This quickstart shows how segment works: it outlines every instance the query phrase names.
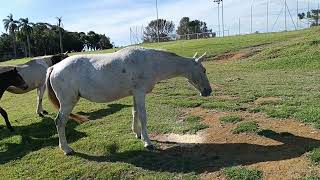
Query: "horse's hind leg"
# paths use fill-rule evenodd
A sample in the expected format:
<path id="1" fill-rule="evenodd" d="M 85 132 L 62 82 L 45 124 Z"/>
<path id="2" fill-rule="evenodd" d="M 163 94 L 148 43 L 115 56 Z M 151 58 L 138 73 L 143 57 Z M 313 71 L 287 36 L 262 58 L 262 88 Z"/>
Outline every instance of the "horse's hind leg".
<path id="1" fill-rule="evenodd" d="M 139 125 L 138 111 L 137 108 L 135 97 L 133 97 L 133 101 L 132 116 L 133 116 L 132 119 L 133 117 L 132 122 L 132 130 L 136 135 L 137 138 L 141 139 L 141 129 Z"/>
<path id="2" fill-rule="evenodd" d="M 47 115 L 48 113 L 47 111 L 43 110 L 42 102 L 44 93 L 45 91 L 46 86 L 45 83 L 43 85 L 37 88 L 37 95 L 38 93 L 37 102 L 37 112 L 36 112 L 40 117 L 44 117 L 43 113 L 44 114 Z"/>
<path id="3" fill-rule="evenodd" d="M 62 91 L 58 91 L 61 93 L 56 93 L 60 103 L 60 107 L 59 112 L 55 120 L 56 127 L 58 132 L 59 140 L 59 147 L 64 151 L 65 155 L 71 155 L 75 152 L 69 146 L 66 139 L 65 130 L 66 126 L 69 116 L 77 102 L 78 102 L 79 98 L 77 95 L 74 95 L 70 93 L 66 94 L 61 94 L 64 92 Z"/>
<path id="4" fill-rule="evenodd" d="M 7 112 L 2 108 L 0 106 L 0 112 L 4 119 L 7 127 L 9 130 L 13 132 L 14 130 L 9 121 Z"/>
<path id="5" fill-rule="evenodd" d="M 59 138 L 59 145 L 60 149 L 64 151 L 65 155 L 72 155 L 74 152 L 72 148 L 70 148 L 68 144 L 66 139 L 65 130 L 69 115 L 71 112 L 74 106 L 75 105 L 70 105 L 68 106 L 61 106 L 58 114 L 55 120 L 55 122 Z"/>

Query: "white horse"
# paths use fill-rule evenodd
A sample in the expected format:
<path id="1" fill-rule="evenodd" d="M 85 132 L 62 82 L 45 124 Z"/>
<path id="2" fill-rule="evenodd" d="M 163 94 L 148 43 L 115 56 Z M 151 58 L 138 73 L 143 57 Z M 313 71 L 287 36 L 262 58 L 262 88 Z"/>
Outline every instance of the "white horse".
<path id="1" fill-rule="evenodd" d="M 133 118 L 132 129 L 138 138 L 143 137 L 144 145 L 147 149 L 154 149 L 147 132 L 147 122 L 145 104 L 145 97 L 147 93 L 151 92 L 157 82 L 174 77 L 181 76 L 187 78 L 192 85 L 201 92 L 201 96 L 209 96 L 212 91 L 206 75 L 206 71 L 201 62 L 204 60 L 205 54 L 198 58 L 185 58 L 169 52 L 158 50 L 135 47 L 129 47 L 112 54 L 94 55 L 75 55 L 48 69 L 47 76 L 47 83 L 49 99 L 52 103 L 59 107 L 59 111 L 55 121 L 59 137 L 59 145 L 66 155 L 71 155 L 74 151 L 68 146 L 65 134 L 65 127 L 69 116 L 80 97 L 84 98 L 90 101 L 103 103 L 112 101 L 132 95 L 134 104 L 132 112 Z M 140 127 L 137 120 L 140 119 Z"/>
<path id="2" fill-rule="evenodd" d="M 13 86 L 11 86 L 6 90 L 9 92 L 16 94 L 23 94 L 35 89 L 37 89 L 37 95 L 38 93 L 37 102 L 37 108 L 36 112 L 39 116 L 43 117 L 43 114 L 48 114 L 48 112 L 43 109 L 42 102 L 43 97 L 46 87 L 45 80 L 46 82 L 46 73 L 47 69 L 53 65 L 58 63 L 67 57 L 68 57 L 67 53 L 62 54 L 54 55 L 39 57 L 35 58 L 28 62 L 27 63 L 14 66 L 0 66 L 0 70 L 15 67 L 17 68 L 21 76 L 28 86 L 28 88 L 24 90 Z"/>

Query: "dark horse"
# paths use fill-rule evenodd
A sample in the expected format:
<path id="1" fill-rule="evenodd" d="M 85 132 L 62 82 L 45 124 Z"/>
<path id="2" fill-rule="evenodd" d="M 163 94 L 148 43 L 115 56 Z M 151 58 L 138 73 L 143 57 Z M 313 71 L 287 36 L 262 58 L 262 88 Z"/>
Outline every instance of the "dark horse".
<path id="1" fill-rule="evenodd" d="M 7 89 L 9 86 L 13 86 L 21 89 L 24 90 L 28 88 L 28 86 L 21 76 L 16 68 L 14 68 L 5 72 L 0 73 L 0 100 Z M 4 109 L 0 107 L 0 112 L 4 119 L 6 123 L 7 128 L 11 131 L 13 131 L 13 129 L 9 121 L 7 113 Z"/>

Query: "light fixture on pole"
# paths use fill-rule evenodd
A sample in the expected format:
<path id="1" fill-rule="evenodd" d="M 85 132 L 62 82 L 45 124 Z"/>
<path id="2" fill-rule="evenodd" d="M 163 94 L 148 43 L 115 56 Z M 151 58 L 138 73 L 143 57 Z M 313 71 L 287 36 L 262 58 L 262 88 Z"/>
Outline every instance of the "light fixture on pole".
<path id="1" fill-rule="evenodd" d="M 221 36 L 221 32 L 220 21 L 220 2 L 221 4 L 222 0 L 213 0 L 214 2 L 218 4 L 218 24 L 219 32 L 219 36 Z"/>

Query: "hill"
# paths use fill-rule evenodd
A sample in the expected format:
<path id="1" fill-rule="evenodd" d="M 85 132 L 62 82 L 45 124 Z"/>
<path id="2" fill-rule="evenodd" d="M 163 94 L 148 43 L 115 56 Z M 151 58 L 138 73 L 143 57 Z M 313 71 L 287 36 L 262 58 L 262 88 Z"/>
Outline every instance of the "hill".
<path id="1" fill-rule="evenodd" d="M 201 98 L 197 91 L 182 78 L 177 78 L 159 83 L 147 99 L 149 131 L 159 150 L 154 152 L 144 150 L 142 143 L 134 137 L 130 130 L 132 101 L 130 97 L 108 104 L 95 104 L 82 99 L 74 111 L 88 116 L 93 121 L 80 125 L 68 121 L 67 137 L 71 145 L 78 153 L 71 157 L 65 157 L 58 147 L 57 135 L 54 124 L 55 112 L 45 99 L 44 107 L 51 112 L 49 117 L 42 119 L 35 115 L 36 92 L 20 95 L 5 94 L 0 105 L 7 109 L 12 123 L 16 130 L 14 135 L 6 129 L 0 129 L 0 176 L 6 179 L 28 178 L 99 179 L 113 178 L 118 179 L 144 178 L 149 179 L 195 179 L 199 178 L 212 179 L 237 176 L 253 175 L 257 178 L 276 179 L 282 178 L 289 179 L 310 176 L 310 178 L 319 176 L 320 169 L 319 160 L 320 132 L 320 53 L 320 27 L 300 31 L 249 35 L 210 39 L 171 42 L 156 44 L 142 44 L 146 47 L 166 49 L 184 56 L 191 56 L 196 52 L 208 52 L 208 60 L 204 63 L 214 92 L 210 98 Z M 5 62 L 0 64 L 15 64 L 26 62 L 28 58 Z M 114 50 L 109 50 L 96 53 L 108 53 Z M 240 165 L 244 168 L 227 168 Z"/>

